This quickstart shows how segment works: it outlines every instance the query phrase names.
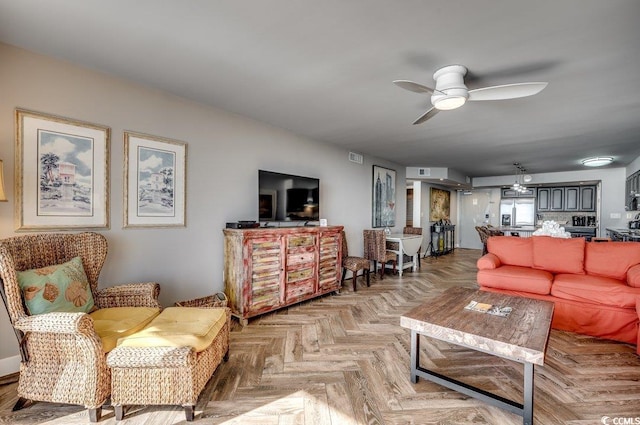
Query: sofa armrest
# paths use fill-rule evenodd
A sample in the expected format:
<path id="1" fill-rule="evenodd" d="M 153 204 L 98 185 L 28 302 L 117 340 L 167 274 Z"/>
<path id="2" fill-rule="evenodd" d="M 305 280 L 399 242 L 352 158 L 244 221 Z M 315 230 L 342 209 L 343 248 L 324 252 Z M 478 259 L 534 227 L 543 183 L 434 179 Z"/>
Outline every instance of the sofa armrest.
<path id="1" fill-rule="evenodd" d="M 95 334 L 92 318 L 88 314 L 79 312 L 74 313 L 66 312 L 52 312 L 43 314 L 28 316 L 21 318 L 14 323 L 14 327 L 25 333 L 31 332 L 42 333 L 71 334 L 84 334 L 86 335 Z"/>
<path id="2" fill-rule="evenodd" d="M 121 307 L 161 307 L 158 301 L 160 287 L 158 283 L 152 282 L 146 283 L 135 283 L 113 286 L 97 291 L 94 295 L 94 300 L 95 304 L 98 308 Z"/>
<path id="3" fill-rule="evenodd" d="M 639 288 L 640 288 L 640 264 L 636 264 L 628 269 L 627 274 L 627 285 L 632 287 Z"/>
<path id="4" fill-rule="evenodd" d="M 496 255 L 491 253 L 488 253 L 483 256 L 477 261 L 477 266 L 479 270 L 483 270 L 496 269 L 502 265 L 500 259 Z"/>

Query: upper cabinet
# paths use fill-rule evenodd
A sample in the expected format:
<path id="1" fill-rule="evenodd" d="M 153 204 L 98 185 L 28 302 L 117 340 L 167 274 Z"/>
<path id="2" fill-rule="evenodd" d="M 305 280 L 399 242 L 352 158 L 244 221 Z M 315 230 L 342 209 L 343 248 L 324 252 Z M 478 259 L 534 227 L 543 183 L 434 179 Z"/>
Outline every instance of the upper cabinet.
<path id="1" fill-rule="evenodd" d="M 640 171 L 638 171 L 633 174 L 627 178 L 626 183 L 626 204 L 628 210 L 640 210 L 640 204 L 639 200 L 640 196 Z"/>
<path id="2" fill-rule="evenodd" d="M 550 211 L 562 211 L 564 208 L 564 188 L 551 188 L 550 196 L 551 200 L 551 204 Z"/>
<path id="3" fill-rule="evenodd" d="M 547 211 L 586 212 L 596 211 L 596 186 L 569 186 L 567 187 L 545 187 L 537 189 L 537 212 L 543 212 Z"/>
<path id="4" fill-rule="evenodd" d="M 564 187 L 564 211 L 581 211 L 580 196 L 580 187 Z"/>
<path id="5" fill-rule="evenodd" d="M 526 189 L 522 192 L 509 188 L 504 188 L 506 189 L 502 189 L 501 194 L 502 198 L 506 198 L 529 197 L 535 197 L 536 191 L 535 193 L 535 189 Z"/>
<path id="6" fill-rule="evenodd" d="M 581 211 L 596 211 L 596 186 L 586 186 L 580 188 L 580 207 Z"/>

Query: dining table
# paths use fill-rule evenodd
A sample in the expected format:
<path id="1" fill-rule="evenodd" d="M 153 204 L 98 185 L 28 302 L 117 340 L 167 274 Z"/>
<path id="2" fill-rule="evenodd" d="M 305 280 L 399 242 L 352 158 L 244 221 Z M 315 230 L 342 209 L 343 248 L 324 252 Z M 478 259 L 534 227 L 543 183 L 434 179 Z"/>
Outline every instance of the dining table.
<path id="1" fill-rule="evenodd" d="M 399 275 L 402 276 L 404 269 L 411 267 L 414 272 L 417 268 L 418 262 L 418 251 L 423 242 L 422 235 L 412 234 L 390 234 L 386 236 L 387 245 L 387 249 L 395 253 L 398 258 L 397 263 L 397 267 Z M 404 255 L 411 257 L 413 261 L 404 264 Z"/>

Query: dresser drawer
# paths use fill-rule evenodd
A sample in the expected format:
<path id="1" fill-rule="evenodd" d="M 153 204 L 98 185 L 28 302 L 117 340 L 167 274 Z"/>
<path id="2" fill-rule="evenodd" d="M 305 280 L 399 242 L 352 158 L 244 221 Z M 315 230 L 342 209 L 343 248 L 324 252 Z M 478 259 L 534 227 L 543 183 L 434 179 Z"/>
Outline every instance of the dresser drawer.
<path id="1" fill-rule="evenodd" d="M 298 235 L 296 236 L 289 236 L 287 239 L 287 248 L 289 249 L 303 247 L 315 247 L 316 237 L 315 235 Z"/>
<path id="2" fill-rule="evenodd" d="M 290 253 L 287 257 L 287 266 L 302 264 L 303 263 L 310 263 L 315 262 L 315 251 L 305 252 Z"/>

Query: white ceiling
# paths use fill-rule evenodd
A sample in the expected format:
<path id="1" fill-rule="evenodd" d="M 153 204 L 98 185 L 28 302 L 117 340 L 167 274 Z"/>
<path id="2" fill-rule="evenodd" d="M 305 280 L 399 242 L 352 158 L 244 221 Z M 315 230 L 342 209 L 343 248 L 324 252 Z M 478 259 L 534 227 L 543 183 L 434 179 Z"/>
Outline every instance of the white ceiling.
<path id="1" fill-rule="evenodd" d="M 449 167 L 471 177 L 513 174 L 513 162 L 521 162 L 529 173 L 581 170 L 580 159 L 598 154 L 615 156 L 614 166 L 624 166 L 640 155 L 640 0 L 540 0 L 536 1 L 492 0 L 262 0 L 246 1 L 234 0 L 109 0 L 0 0 L 0 41 L 71 62 L 253 118 L 317 140 L 329 142 L 360 153 L 384 158 L 408 166 Z M 397 79 L 407 79 L 433 86 L 432 72 L 447 64 L 464 64 L 469 70 L 468 88 L 528 81 L 546 81 L 550 85 L 537 96 L 507 101 L 471 102 L 456 111 L 442 112 L 422 125 L 410 124 L 430 106 L 429 96 L 402 90 L 391 83 Z"/>

